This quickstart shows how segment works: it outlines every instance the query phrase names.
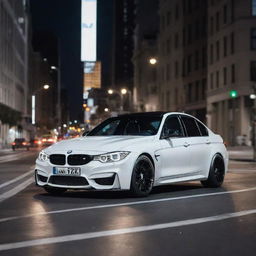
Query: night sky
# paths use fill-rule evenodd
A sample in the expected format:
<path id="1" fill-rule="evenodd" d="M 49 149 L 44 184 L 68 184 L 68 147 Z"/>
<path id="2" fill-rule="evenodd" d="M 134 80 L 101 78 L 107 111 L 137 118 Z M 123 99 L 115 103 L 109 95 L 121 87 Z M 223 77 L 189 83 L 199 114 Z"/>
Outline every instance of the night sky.
<path id="1" fill-rule="evenodd" d="M 81 118 L 82 94 L 82 90 L 83 78 L 82 74 L 83 70 L 80 60 L 81 35 L 80 31 L 81 25 L 81 0 L 30 0 L 30 5 L 32 17 L 33 31 L 48 31 L 58 37 L 61 51 L 61 85 L 68 90 L 70 111 L 71 120 Z M 98 59 L 102 61 L 103 69 L 103 86 L 109 86 L 110 80 L 110 75 L 112 26 L 112 0 L 98 0 L 98 7 L 97 34 L 98 32 L 97 52 Z M 51 58 L 50 53 L 44 53 L 45 57 Z M 58 65 L 58 63 L 49 63 L 52 65 Z"/>

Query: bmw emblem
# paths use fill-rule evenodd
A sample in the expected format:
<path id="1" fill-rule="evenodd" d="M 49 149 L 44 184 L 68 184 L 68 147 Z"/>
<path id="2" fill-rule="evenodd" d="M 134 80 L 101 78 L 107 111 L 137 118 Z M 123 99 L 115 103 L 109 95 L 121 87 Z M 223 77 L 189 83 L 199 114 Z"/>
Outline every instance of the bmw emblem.
<path id="1" fill-rule="evenodd" d="M 68 150 L 67 153 L 67 154 L 71 154 L 72 152 L 72 150 Z"/>

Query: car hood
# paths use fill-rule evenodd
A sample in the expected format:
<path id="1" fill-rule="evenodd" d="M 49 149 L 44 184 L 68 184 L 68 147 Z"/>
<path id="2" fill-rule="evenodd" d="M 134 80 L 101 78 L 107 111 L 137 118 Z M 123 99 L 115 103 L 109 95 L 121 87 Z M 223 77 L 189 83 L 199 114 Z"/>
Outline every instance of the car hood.
<path id="1" fill-rule="evenodd" d="M 81 153 L 81 151 L 88 154 L 93 154 L 104 153 L 122 150 L 129 150 L 130 145 L 134 146 L 136 144 L 140 144 L 144 142 L 151 142 L 154 138 L 154 136 L 85 136 L 87 137 L 82 137 L 74 139 L 61 141 L 45 149 L 46 153 L 52 154 L 53 153 L 63 152 L 67 153 L 67 151 L 72 151 L 72 153 Z"/>

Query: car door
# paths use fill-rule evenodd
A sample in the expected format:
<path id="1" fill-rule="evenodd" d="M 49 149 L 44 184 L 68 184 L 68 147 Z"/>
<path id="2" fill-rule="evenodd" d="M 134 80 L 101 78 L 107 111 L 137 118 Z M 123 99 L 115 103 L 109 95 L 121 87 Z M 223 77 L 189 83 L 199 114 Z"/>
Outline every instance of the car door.
<path id="1" fill-rule="evenodd" d="M 205 174 L 206 169 L 207 169 L 209 164 L 210 150 L 210 143 L 209 138 L 207 129 L 198 121 L 194 118 L 189 116 L 183 115 L 181 115 L 181 119 L 186 131 L 187 135 L 188 148 L 190 148 L 191 159 L 190 164 L 190 165 L 192 169 L 192 173 L 195 175 L 200 175 Z M 201 136 L 204 135 L 206 136 Z"/>
<path id="2" fill-rule="evenodd" d="M 185 175 L 190 172 L 190 149 L 187 145 L 187 139 L 185 135 L 184 131 L 178 116 L 176 115 L 169 115 L 166 119 L 161 132 L 160 141 L 160 150 L 155 154 L 160 157 L 161 163 L 161 176 L 160 174 L 162 180 L 166 179 L 167 180 L 173 178 L 178 178 Z"/>

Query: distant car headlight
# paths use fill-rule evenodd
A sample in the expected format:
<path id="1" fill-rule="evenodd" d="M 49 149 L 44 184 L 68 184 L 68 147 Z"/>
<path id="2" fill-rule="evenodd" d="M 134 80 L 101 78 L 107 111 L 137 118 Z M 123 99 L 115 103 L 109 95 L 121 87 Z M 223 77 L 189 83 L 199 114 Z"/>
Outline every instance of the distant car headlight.
<path id="1" fill-rule="evenodd" d="M 127 157 L 130 152 L 126 151 L 121 151 L 119 152 L 114 152 L 98 155 L 94 156 L 93 159 L 93 160 L 103 162 L 101 163 L 117 162 L 122 160 Z"/>
<path id="2" fill-rule="evenodd" d="M 42 161 L 48 161 L 49 159 L 49 155 L 48 155 L 43 151 L 42 150 L 39 154 L 38 159 Z"/>

